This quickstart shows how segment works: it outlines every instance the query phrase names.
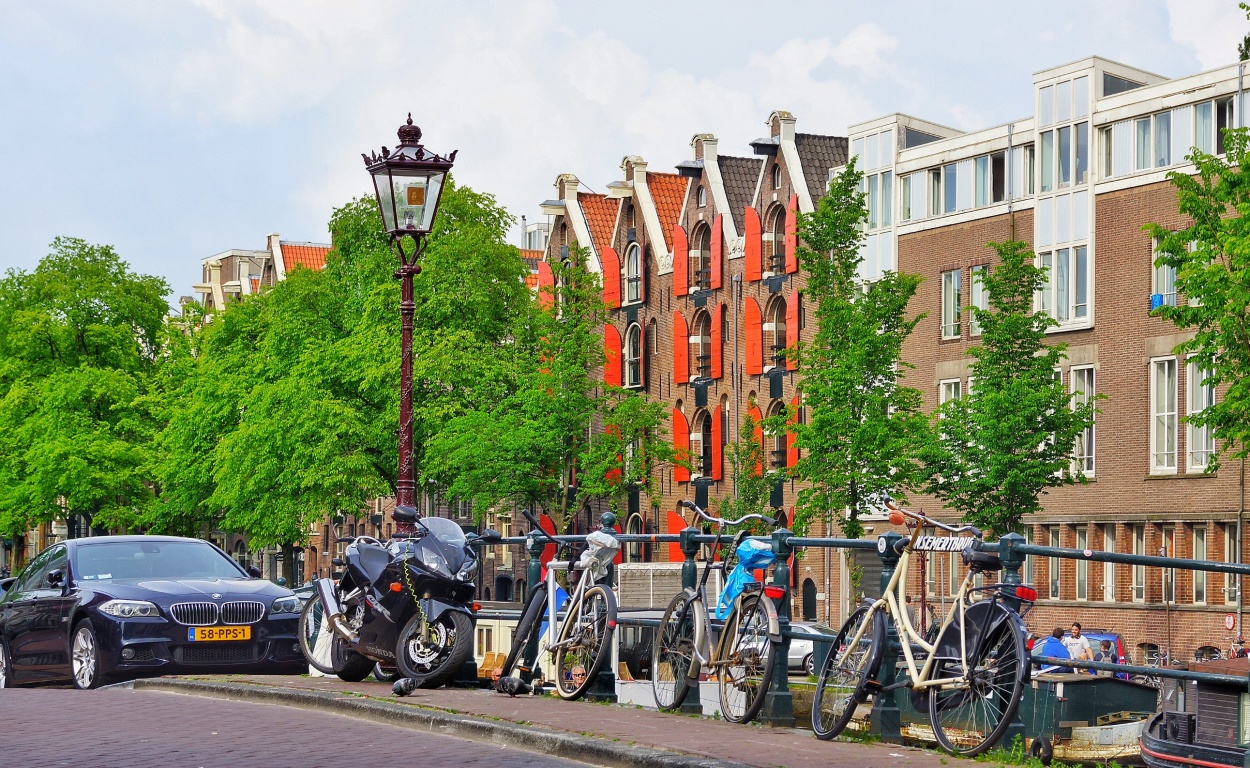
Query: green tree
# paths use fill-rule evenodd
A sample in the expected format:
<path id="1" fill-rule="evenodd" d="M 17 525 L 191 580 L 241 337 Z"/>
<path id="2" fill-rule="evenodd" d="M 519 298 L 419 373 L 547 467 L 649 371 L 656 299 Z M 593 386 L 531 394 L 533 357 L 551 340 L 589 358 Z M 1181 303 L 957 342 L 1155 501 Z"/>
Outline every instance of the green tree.
<path id="1" fill-rule="evenodd" d="M 863 176 L 853 161 L 831 182 L 829 191 L 812 214 L 799 216 L 799 258 L 808 275 L 806 293 L 817 324 L 814 342 L 786 353 L 798 357 L 806 419 L 788 426 L 775 418 L 770 430 L 792 429 L 801 455 L 791 473 L 807 485 L 799 491 L 794 530 L 806 531 L 813 520 L 837 522 L 846 537 L 862 537 L 861 516 L 879 506 L 885 494 L 902 495 L 918 478 L 917 452 L 928 430 L 917 390 L 900 384 L 901 372 L 910 367 L 901 357 L 902 345 L 921 318 L 906 318 L 907 307 L 921 280 L 915 275 L 887 272 L 870 284 L 857 278 L 867 214 L 860 186 Z M 795 421 L 793 412 L 785 419 Z"/>
<path id="2" fill-rule="evenodd" d="M 749 514 L 764 513 L 775 477 L 763 471 L 765 460 L 762 438 L 763 425 L 755 420 L 749 410 L 743 418 L 738 439 L 727 443 L 724 450 L 724 459 L 727 463 L 733 493 L 719 498 L 716 502 L 717 516 L 725 518 L 736 519 Z M 758 526 L 760 534 L 765 532 L 765 526 Z"/>
<path id="3" fill-rule="evenodd" d="M 1194 150 L 1190 157 L 1196 167 L 1196 174 L 1173 172 L 1168 175 L 1176 188 L 1180 212 L 1192 219 L 1191 226 L 1172 232 L 1154 223 L 1145 227 L 1157 241 L 1157 266 L 1175 270 L 1177 293 L 1185 298 L 1175 306 L 1162 306 L 1157 312 L 1180 328 L 1194 332 L 1194 337 L 1174 350 L 1188 358 L 1201 370 L 1210 372 L 1203 384 L 1220 388 L 1220 398 L 1212 405 L 1187 417 L 1189 424 L 1213 429 L 1217 452 L 1208 464 L 1207 472 L 1217 471 L 1222 455 L 1245 459 L 1250 441 L 1250 321 L 1245 308 L 1250 305 L 1250 193 L 1250 131 L 1235 128 L 1224 133 L 1225 158 Z"/>
<path id="4" fill-rule="evenodd" d="M 975 383 L 964 397 L 946 402 L 939 411 L 933 438 L 924 452 L 929 469 L 928 489 L 961 514 L 963 520 L 999 534 L 1021 530 L 1024 516 L 1041 511 L 1040 497 L 1049 488 L 1087 481 L 1072 457 L 1077 438 L 1093 423 L 1096 411 L 1093 403 L 1076 403 L 1055 373 L 1066 356 L 1066 344 L 1046 344 L 1046 330 L 1058 323 L 1047 314 L 1032 312 L 1034 297 L 1046 280 L 1045 270 L 1034 265 L 1034 256 L 1026 244 L 1016 241 L 993 244 L 999 264 L 982 273 L 989 309 L 970 308 L 981 330 L 981 344 L 972 348 L 971 378 Z"/>
<path id="5" fill-rule="evenodd" d="M 160 345 L 168 288 L 163 279 L 133 273 L 111 247 L 69 238 L 56 238 L 49 253 L 32 272 L 10 270 L 0 282 L 0 531 L 17 536 L 34 524 L 78 514 L 95 527 L 131 526 L 150 497 L 151 444 L 155 433 L 148 395 Z"/>

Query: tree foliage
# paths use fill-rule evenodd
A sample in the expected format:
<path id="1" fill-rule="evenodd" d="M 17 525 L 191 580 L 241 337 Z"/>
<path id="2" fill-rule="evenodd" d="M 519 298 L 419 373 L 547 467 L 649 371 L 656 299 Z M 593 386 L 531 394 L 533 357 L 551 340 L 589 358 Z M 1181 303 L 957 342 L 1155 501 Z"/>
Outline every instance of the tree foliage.
<path id="1" fill-rule="evenodd" d="M 1222 453 L 1244 459 L 1250 445 L 1250 323 L 1246 309 L 1250 304 L 1250 182 L 1250 132 L 1241 128 L 1224 132 L 1225 157 L 1219 157 L 1194 149 L 1189 159 L 1196 165 L 1196 174 L 1173 172 L 1168 175 L 1176 188 L 1180 212 L 1192 219 L 1192 225 L 1173 232 L 1154 223 L 1145 227 L 1157 241 L 1157 266 L 1175 269 L 1177 293 L 1185 298 L 1175 306 L 1164 306 L 1156 311 L 1182 329 L 1193 331 L 1195 336 L 1174 350 L 1210 374 L 1203 384 L 1219 387 L 1220 397 L 1213 405 L 1185 417 L 1190 424 L 1213 428 L 1217 450 L 1206 470 L 1217 471 Z"/>
<path id="2" fill-rule="evenodd" d="M 889 272 L 869 284 L 857 278 L 866 212 L 860 185 L 863 175 L 852 162 L 831 182 L 830 190 L 812 214 L 799 216 L 800 260 L 808 275 L 806 294 L 813 309 L 817 326 L 814 342 L 786 354 L 798 355 L 807 420 L 791 425 L 771 424 L 772 430 L 793 429 L 801 456 L 791 472 L 806 485 L 799 492 L 794 529 L 805 532 L 813 520 L 837 519 L 844 535 L 854 538 L 863 534 L 861 516 L 878 506 L 885 494 L 901 495 L 917 481 L 917 451 L 926 433 L 927 422 L 920 410 L 920 392 L 900 383 L 901 372 L 910 366 L 901 359 L 902 345 L 921 318 L 906 318 L 907 306 L 920 284 L 919 276 Z"/>
<path id="3" fill-rule="evenodd" d="M 970 308 L 981 330 L 981 343 L 971 349 L 970 392 L 941 406 L 932 440 L 924 454 L 930 473 L 927 488 L 960 513 L 964 521 L 1000 534 L 1020 530 L 1025 515 L 1041 512 L 1040 496 L 1049 488 L 1086 481 L 1082 471 L 1072 461 L 1074 442 L 1093 421 L 1096 410 L 1093 403 L 1075 403 L 1056 372 L 1066 355 L 1064 343 L 1046 344 L 1046 330 L 1058 323 L 1047 314 L 1032 312 L 1034 297 L 1046 279 L 1045 270 L 1034 265 L 1034 256 L 1024 242 L 993 243 L 999 263 L 982 273 L 989 309 Z"/>

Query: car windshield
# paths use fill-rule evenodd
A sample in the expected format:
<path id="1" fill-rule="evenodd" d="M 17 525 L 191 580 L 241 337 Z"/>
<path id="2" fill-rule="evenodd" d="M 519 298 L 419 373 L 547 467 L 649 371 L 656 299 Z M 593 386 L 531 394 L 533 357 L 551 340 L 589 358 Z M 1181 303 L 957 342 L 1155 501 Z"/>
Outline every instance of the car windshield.
<path id="1" fill-rule="evenodd" d="M 126 541 L 85 544 L 77 546 L 75 577 L 85 581 L 127 579 L 237 579 L 247 577 L 234 562 L 206 543 L 191 541 Z"/>

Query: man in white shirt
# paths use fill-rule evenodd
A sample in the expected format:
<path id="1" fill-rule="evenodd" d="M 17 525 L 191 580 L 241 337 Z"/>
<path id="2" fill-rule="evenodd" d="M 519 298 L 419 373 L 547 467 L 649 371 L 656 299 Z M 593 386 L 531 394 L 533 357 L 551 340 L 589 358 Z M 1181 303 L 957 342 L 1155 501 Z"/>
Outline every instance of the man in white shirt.
<path id="1" fill-rule="evenodd" d="M 1070 634 L 1061 640 L 1074 660 L 1083 660 L 1088 661 L 1092 660 L 1092 652 L 1088 639 L 1081 634 L 1081 626 L 1079 622 L 1074 622 L 1071 627 Z"/>

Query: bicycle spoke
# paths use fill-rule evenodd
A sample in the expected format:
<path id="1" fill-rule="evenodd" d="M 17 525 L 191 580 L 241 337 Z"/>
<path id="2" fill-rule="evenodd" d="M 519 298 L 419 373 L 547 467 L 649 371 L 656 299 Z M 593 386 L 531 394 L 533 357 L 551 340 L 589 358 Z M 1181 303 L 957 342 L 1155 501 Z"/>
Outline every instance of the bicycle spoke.
<path id="1" fill-rule="evenodd" d="M 733 632 L 731 644 L 718 669 L 721 697 L 722 714 L 731 721 L 740 722 L 759 709 L 770 677 L 771 643 L 768 637 L 768 614 L 758 599 L 742 605 L 735 627 L 725 626 L 724 632 Z"/>
<path id="2" fill-rule="evenodd" d="M 671 709 L 679 704 L 689 686 L 688 674 L 694 662 L 694 625 L 695 617 L 691 615 L 692 603 L 680 595 L 670 605 L 659 630 L 653 653 L 652 684 L 657 706 L 662 709 Z"/>
<path id="3" fill-rule="evenodd" d="M 970 660 L 967 670 L 958 660 L 945 662 L 934 678 L 965 678 L 962 683 L 933 692 L 930 712 L 936 736 L 941 744 L 949 750 L 967 755 L 975 755 L 993 745 L 1002 735 L 1019 702 L 1022 684 L 1022 665 L 1026 663 L 1019 649 L 1019 640 L 1013 626 L 1006 621 L 998 625 L 975 659 Z"/>
<path id="4" fill-rule="evenodd" d="M 847 619 L 835 640 L 830 657 L 822 669 L 814 699 L 812 718 L 813 731 L 819 738 L 832 738 L 842 731 L 850 721 L 861 699 L 873 659 L 874 650 L 879 647 L 880 638 L 876 637 L 876 617 L 862 608 Z"/>

